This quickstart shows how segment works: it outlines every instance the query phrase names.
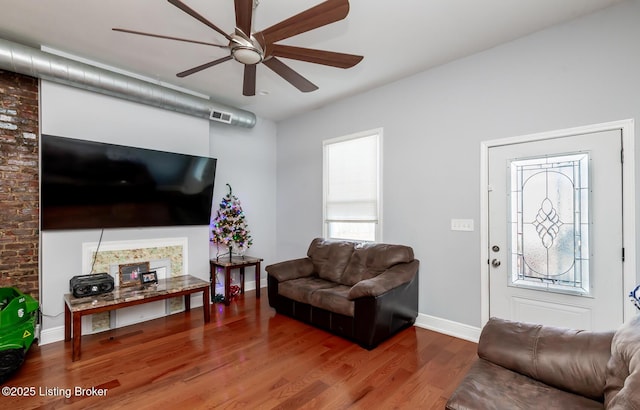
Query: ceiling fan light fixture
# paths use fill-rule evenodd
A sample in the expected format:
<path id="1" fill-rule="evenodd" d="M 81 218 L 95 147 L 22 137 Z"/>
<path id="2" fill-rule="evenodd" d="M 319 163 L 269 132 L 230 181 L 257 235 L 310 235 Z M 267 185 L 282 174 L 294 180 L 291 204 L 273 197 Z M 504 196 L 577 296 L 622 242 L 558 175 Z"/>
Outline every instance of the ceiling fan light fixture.
<path id="1" fill-rule="evenodd" d="M 250 47 L 237 46 L 232 49 L 232 55 L 235 60 L 241 63 L 250 65 L 260 63 L 263 58 L 262 54 L 254 48 Z"/>

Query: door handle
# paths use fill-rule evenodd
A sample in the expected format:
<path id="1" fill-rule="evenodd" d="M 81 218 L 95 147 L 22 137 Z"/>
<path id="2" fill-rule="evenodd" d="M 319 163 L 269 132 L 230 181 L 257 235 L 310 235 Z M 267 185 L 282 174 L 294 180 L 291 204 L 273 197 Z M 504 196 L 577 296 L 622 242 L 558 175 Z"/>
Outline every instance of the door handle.
<path id="1" fill-rule="evenodd" d="M 501 261 L 497 259 L 493 259 L 491 262 L 491 265 L 495 268 L 499 267 L 501 265 Z"/>

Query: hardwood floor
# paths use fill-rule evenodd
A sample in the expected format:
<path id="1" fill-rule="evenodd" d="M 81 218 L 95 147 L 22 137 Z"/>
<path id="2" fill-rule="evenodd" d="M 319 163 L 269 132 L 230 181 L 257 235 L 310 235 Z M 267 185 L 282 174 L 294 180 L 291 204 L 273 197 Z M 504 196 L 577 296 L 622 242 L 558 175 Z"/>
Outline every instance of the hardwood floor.
<path id="1" fill-rule="evenodd" d="M 269 306 L 263 289 L 263 297 L 256 300 L 254 292 L 249 292 L 227 307 L 221 304 L 212 304 L 211 323 L 203 326 L 202 308 L 95 335 L 82 336 L 82 360 L 71 362 L 71 342 L 58 342 L 42 346 L 32 346 L 22 367 L 4 386 L 13 387 L 14 393 L 22 387 L 33 397 L 8 397 L 4 394 L 0 401 L 5 409 L 99 408 L 174 409 L 222 408 L 235 409 L 392 409 L 441 409 L 476 357 L 476 344 L 416 327 L 405 330 L 371 351 L 323 331 L 276 313 Z M 93 390 L 77 395 L 79 388 Z M 101 393 L 105 396 L 90 396 Z"/>

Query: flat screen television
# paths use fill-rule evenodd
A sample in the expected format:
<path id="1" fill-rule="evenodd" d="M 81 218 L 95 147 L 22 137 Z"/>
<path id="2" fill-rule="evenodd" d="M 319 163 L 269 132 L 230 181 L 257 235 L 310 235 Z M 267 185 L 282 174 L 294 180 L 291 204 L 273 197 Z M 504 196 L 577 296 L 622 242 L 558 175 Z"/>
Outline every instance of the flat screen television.
<path id="1" fill-rule="evenodd" d="M 47 135 L 41 136 L 41 228 L 45 230 L 146 227 L 194 225 L 208 225 L 210 221 L 216 164 L 215 158 L 188 155 Z"/>

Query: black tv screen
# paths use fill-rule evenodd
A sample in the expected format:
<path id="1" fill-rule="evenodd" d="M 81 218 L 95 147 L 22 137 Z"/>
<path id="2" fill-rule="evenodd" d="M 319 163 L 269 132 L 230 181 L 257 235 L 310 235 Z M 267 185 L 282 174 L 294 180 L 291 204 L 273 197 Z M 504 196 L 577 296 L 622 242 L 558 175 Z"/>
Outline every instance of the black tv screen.
<path id="1" fill-rule="evenodd" d="M 195 156 L 95 142 L 42 134 L 41 145 L 41 220 L 43 230 L 141 227 L 195 225 L 208 225 L 210 221 L 216 162 L 214 158 Z"/>

